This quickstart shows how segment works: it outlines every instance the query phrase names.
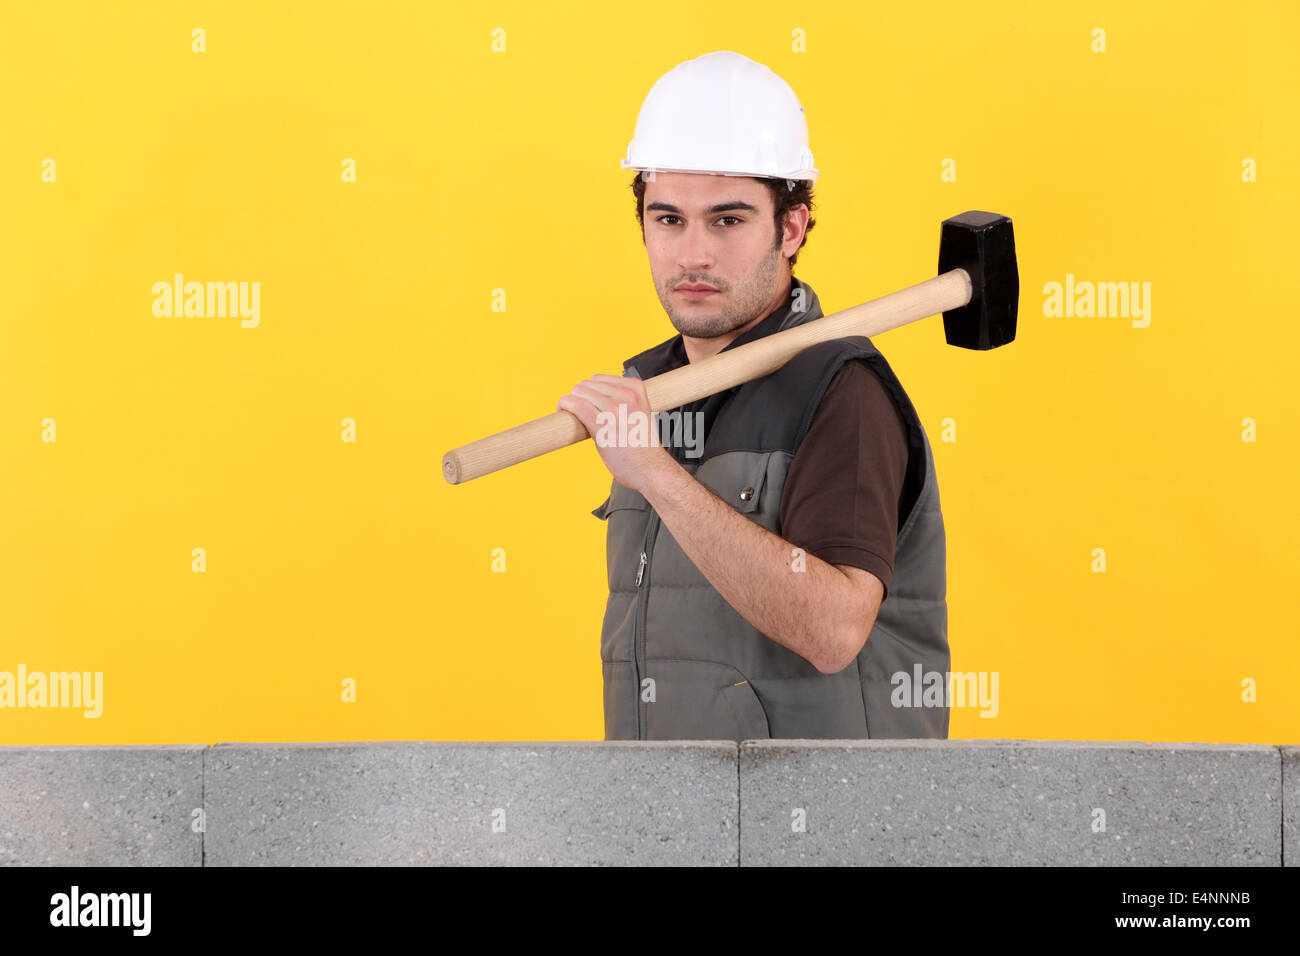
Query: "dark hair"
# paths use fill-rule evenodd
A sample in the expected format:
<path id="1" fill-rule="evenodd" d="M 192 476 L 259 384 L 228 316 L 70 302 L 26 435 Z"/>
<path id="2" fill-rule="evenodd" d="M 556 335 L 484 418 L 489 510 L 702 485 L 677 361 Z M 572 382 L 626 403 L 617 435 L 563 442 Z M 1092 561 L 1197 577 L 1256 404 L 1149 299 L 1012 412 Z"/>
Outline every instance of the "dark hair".
<path id="1" fill-rule="evenodd" d="M 808 234 L 816 224 L 810 214 L 815 207 L 811 182 L 805 180 L 793 180 L 753 177 L 768 188 L 774 207 L 774 219 L 776 238 L 773 247 L 779 247 L 787 213 L 801 203 L 808 207 L 810 215 L 799 249 L 806 243 Z M 644 200 L 646 181 L 641 172 L 637 172 L 631 186 L 637 200 L 636 217 L 644 239 Z M 788 258 L 792 269 L 796 262 L 798 250 Z M 788 185 L 793 182 L 793 189 Z"/>

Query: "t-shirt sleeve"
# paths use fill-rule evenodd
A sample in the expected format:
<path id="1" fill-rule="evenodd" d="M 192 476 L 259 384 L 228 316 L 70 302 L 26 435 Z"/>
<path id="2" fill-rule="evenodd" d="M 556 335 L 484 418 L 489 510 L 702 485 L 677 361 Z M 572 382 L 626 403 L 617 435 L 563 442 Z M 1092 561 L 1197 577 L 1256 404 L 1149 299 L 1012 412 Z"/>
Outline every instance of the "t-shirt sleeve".
<path id="1" fill-rule="evenodd" d="M 789 467 L 780 505 L 781 536 L 794 545 L 830 564 L 848 565 L 869 571 L 883 582 L 886 597 L 892 580 L 900 501 L 908 465 L 908 443 L 905 423 L 883 383 L 862 359 L 846 361 L 833 378 Z"/>

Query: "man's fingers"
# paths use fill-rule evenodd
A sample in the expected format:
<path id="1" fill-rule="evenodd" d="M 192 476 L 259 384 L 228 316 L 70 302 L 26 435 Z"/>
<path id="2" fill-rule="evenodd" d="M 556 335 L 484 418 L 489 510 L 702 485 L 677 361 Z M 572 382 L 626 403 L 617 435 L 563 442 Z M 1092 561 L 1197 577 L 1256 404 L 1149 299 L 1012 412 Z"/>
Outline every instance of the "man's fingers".
<path id="1" fill-rule="evenodd" d="M 611 403 L 608 397 L 585 384 L 576 385 L 571 394 L 563 397 L 560 401 L 570 403 L 571 407 L 567 409 L 580 418 L 590 431 L 598 425 L 599 414 L 608 413 L 608 407 Z"/>
<path id="2" fill-rule="evenodd" d="M 644 394 L 644 382 L 640 379 L 632 377 L 603 374 L 592 375 L 590 381 L 594 383 L 607 383 L 617 389 L 630 391 L 635 394 Z"/>
<path id="3" fill-rule="evenodd" d="M 584 388 L 608 397 L 617 399 L 621 402 L 627 401 L 627 393 L 625 389 L 603 382 L 594 381 L 590 379 L 578 384 L 575 388 Z"/>
<path id="4" fill-rule="evenodd" d="M 585 400 L 572 395 L 567 395 L 560 398 L 557 404 L 557 410 L 563 410 L 568 411 L 581 419 L 587 414 L 587 410 L 583 408 L 580 403 L 585 402 Z"/>
<path id="5" fill-rule="evenodd" d="M 603 410 L 612 396 L 607 392 L 587 383 L 580 383 L 573 388 L 573 393 L 587 400 L 598 410 Z"/>

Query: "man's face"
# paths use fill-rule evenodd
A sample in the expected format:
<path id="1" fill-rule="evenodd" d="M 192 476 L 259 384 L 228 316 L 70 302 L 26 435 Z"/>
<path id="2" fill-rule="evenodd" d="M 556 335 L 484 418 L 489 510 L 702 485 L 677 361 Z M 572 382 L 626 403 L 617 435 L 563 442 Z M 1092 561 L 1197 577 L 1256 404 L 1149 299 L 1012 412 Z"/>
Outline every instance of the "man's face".
<path id="1" fill-rule="evenodd" d="M 685 336 L 707 339 L 723 335 L 741 327 L 774 305 L 773 299 L 782 289 L 789 271 L 782 251 L 791 241 L 777 235 L 773 220 L 774 207 L 768 189 L 754 178 L 713 175 L 658 172 L 646 184 L 643 213 L 646 246 L 657 294 L 674 327 Z M 694 294 L 681 286 L 706 285 L 717 291 Z M 797 249 L 803 233 L 797 223 L 793 249 Z"/>

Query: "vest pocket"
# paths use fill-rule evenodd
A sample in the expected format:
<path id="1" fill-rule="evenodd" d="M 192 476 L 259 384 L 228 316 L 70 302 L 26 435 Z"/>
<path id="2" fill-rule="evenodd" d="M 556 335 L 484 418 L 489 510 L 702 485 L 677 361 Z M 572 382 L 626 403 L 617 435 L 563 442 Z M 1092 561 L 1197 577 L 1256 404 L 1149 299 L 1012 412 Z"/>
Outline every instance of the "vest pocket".
<path id="1" fill-rule="evenodd" d="M 755 462 L 747 476 L 741 478 L 741 482 L 731 503 L 743 514 L 748 514 L 753 512 L 761 506 L 770 455 L 764 455 Z"/>
<path id="2" fill-rule="evenodd" d="M 723 687 L 720 693 L 723 699 L 735 714 L 739 733 L 737 740 L 770 738 L 770 728 L 765 710 L 749 682 L 746 680 Z"/>
<path id="3" fill-rule="evenodd" d="M 629 509 L 648 511 L 650 506 L 646 498 L 637 491 L 630 489 L 615 481 L 612 485 L 611 494 L 603 503 L 591 512 L 592 515 L 603 520 L 607 519 L 612 512 L 620 510 Z"/>
<path id="4" fill-rule="evenodd" d="M 646 675 L 655 680 L 655 701 L 648 704 L 648 739 L 666 740 L 675 739 L 732 740 L 765 739 L 770 737 L 767 715 L 756 693 L 744 675 L 729 665 L 709 661 L 652 659 L 647 662 Z"/>
<path id="5" fill-rule="evenodd" d="M 725 453 L 707 461 L 694 472 L 694 476 L 720 498 L 742 514 L 751 514 L 763 506 L 767 474 L 772 453 L 737 451 Z"/>

